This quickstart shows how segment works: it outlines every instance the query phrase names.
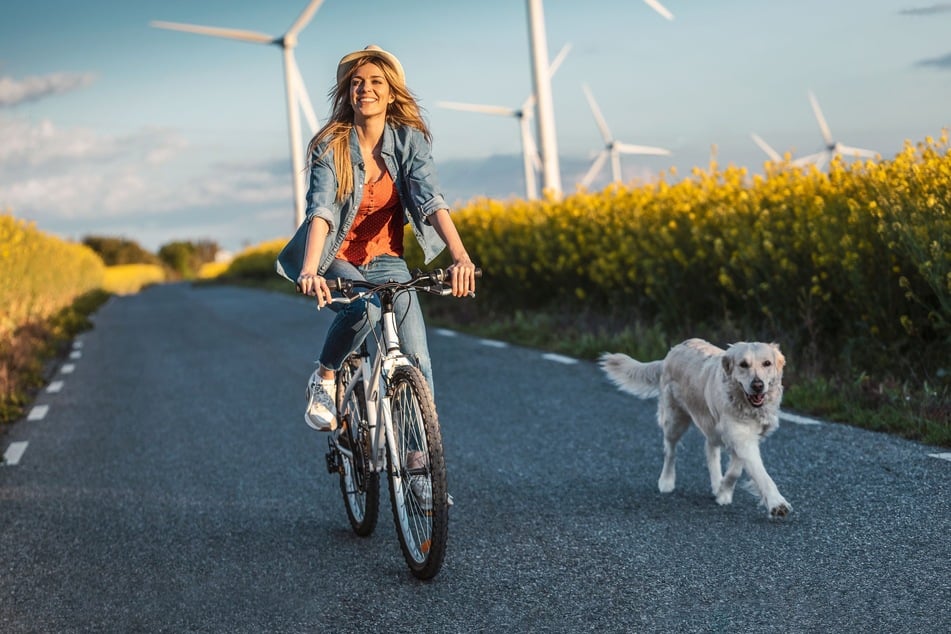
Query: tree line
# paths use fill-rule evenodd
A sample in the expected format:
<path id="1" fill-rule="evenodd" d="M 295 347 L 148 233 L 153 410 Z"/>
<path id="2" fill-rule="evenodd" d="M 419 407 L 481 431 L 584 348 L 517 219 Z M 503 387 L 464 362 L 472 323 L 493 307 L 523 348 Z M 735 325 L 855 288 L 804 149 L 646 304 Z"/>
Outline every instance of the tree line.
<path id="1" fill-rule="evenodd" d="M 174 278 L 187 279 L 195 278 L 202 265 L 214 261 L 220 249 L 217 243 L 209 240 L 191 241 L 173 241 L 162 245 L 156 253 L 150 252 L 134 241 L 124 238 L 101 236 L 87 236 L 82 239 L 83 244 L 96 252 L 107 266 L 115 266 L 133 264 L 150 264 L 163 266 Z"/>

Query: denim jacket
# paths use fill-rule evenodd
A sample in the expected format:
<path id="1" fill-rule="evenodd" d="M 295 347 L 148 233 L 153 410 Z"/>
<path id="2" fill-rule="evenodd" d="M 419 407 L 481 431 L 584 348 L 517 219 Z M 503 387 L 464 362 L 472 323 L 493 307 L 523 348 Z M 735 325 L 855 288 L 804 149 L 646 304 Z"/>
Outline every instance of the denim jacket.
<path id="1" fill-rule="evenodd" d="M 325 220 L 331 228 L 325 242 L 317 273 L 322 275 L 331 264 L 347 235 L 361 203 L 365 178 L 365 170 L 356 130 L 352 129 L 350 136 L 350 148 L 353 167 L 354 190 L 343 202 L 336 201 L 337 182 L 332 151 L 321 157 L 327 145 L 323 143 L 313 152 L 305 219 L 279 255 L 275 267 L 278 274 L 292 281 L 296 281 L 301 272 L 309 224 L 316 217 Z M 383 133 L 381 154 L 387 170 L 396 185 L 406 220 L 410 225 L 423 252 L 427 264 L 446 247 L 428 220 L 429 215 L 440 209 L 449 209 L 439 188 L 429 144 L 421 131 L 408 125 L 396 129 L 387 123 Z"/>

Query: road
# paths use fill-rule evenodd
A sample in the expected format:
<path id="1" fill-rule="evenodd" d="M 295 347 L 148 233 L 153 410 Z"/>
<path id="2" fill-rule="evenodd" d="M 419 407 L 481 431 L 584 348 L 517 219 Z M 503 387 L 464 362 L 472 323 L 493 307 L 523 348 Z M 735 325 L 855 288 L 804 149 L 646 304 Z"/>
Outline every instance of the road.
<path id="1" fill-rule="evenodd" d="M 936 448 L 835 424 L 785 424 L 763 444 L 764 463 L 795 510 L 785 521 L 770 521 L 751 495 L 739 490 L 733 505 L 719 508 L 708 491 L 700 434 L 691 429 L 680 454 L 678 489 L 664 496 L 655 487 L 663 457 L 652 401 L 639 401 L 612 388 L 595 365 L 445 331 L 430 332 L 439 408 L 453 497 L 449 552 L 443 569 L 432 583 L 414 580 L 402 560 L 385 494 L 376 534 L 362 539 L 350 532 L 335 478 L 325 471 L 325 437 L 304 425 L 304 387 L 330 316 L 301 298 L 256 290 L 177 284 L 107 301 L 53 377 L 54 392 L 40 392 L 31 414 L 0 437 L 8 461 L 0 470 L 0 632 L 862 632 L 951 632 L 951 465 Z"/>

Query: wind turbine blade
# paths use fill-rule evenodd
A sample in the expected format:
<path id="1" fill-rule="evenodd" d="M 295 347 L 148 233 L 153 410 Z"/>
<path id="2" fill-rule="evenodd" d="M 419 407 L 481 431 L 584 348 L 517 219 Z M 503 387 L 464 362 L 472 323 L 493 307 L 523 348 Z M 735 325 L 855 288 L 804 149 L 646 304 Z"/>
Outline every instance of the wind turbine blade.
<path id="1" fill-rule="evenodd" d="M 562 48 L 556 56 L 551 62 L 549 66 L 549 74 L 550 78 L 554 76 L 570 50 L 572 45 L 567 42 Z"/>
<path id="2" fill-rule="evenodd" d="M 801 157 L 792 161 L 792 165 L 797 167 L 801 167 L 807 165 L 811 163 L 818 163 L 818 160 L 824 155 L 824 151 L 816 153 Z"/>
<path id="3" fill-rule="evenodd" d="M 586 84 L 582 84 L 583 89 L 604 141 L 607 144 L 612 141 L 612 136 L 605 120 L 594 98 Z"/>
<path id="4" fill-rule="evenodd" d="M 840 154 L 850 157 L 878 158 L 879 154 L 875 151 L 843 145 L 839 145 L 838 149 Z"/>
<path id="5" fill-rule="evenodd" d="M 541 160 L 537 147 L 534 142 L 534 140 L 531 136 L 532 140 L 529 144 L 531 148 L 531 158 L 534 169 L 540 172 L 543 168 Z"/>
<path id="6" fill-rule="evenodd" d="M 809 98 L 815 115 L 820 127 L 822 134 L 827 146 L 831 146 L 834 142 L 828 125 L 826 121 L 816 98 L 810 90 L 809 94 Z"/>
<path id="7" fill-rule="evenodd" d="M 251 31 L 213 27 L 209 27 L 179 23 L 160 21 L 151 21 L 150 26 L 157 28 L 172 30 L 245 41 L 266 44 L 271 44 L 276 42 L 275 37 L 265 34 Z"/>
<path id="8" fill-rule="evenodd" d="M 323 0 L 311 0 L 307 7 L 305 8 L 285 34 L 285 38 L 291 38 L 297 35 L 310 21 L 315 13 L 323 3 Z"/>
<path id="9" fill-rule="evenodd" d="M 825 166 L 831 159 L 834 155 L 834 153 L 829 151 L 824 151 L 819 154 L 819 156 L 815 162 L 815 164 L 817 169 L 822 170 Z"/>
<path id="10" fill-rule="evenodd" d="M 313 106 L 311 102 L 298 66 L 294 57 L 290 54 L 289 59 L 291 73 L 294 85 L 294 89 L 297 99 L 306 119 L 312 135 L 317 133 L 319 125 Z"/>
<path id="11" fill-rule="evenodd" d="M 782 158 L 778 152 L 774 149 L 764 140 L 756 134 L 752 132 L 751 136 L 754 141 L 769 157 L 772 161 L 777 163 L 782 162 Z"/>
<path id="12" fill-rule="evenodd" d="M 636 145 L 619 142 L 615 142 L 613 146 L 615 148 L 622 153 L 631 154 L 654 155 L 669 155 L 672 153 L 669 150 L 662 148 L 648 146 Z"/>
<path id="13" fill-rule="evenodd" d="M 644 2 L 662 16 L 671 21 L 674 20 L 673 14 L 657 0 L 644 0 Z"/>
<path id="14" fill-rule="evenodd" d="M 602 150 L 598 155 L 585 175 L 582 179 L 581 185 L 586 188 L 589 186 L 601 168 L 608 155 L 608 150 Z"/>
<path id="15" fill-rule="evenodd" d="M 499 106 L 495 106 L 454 102 L 441 101 L 436 104 L 444 108 L 457 110 L 477 112 L 503 116 L 518 116 L 519 112 L 513 109 Z"/>

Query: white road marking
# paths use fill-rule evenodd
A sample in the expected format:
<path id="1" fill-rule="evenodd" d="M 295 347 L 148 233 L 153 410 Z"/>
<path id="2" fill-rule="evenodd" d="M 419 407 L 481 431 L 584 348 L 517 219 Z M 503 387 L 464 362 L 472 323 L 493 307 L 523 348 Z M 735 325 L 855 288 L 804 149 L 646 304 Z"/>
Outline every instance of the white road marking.
<path id="1" fill-rule="evenodd" d="M 544 359 L 568 365 L 575 364 L 578 362 L 577 359 L 554 353 L 547 353 L 542 355 Z"/>
<path id="2" fill-rule="evenodd" d="M 79 349 L 83 347 L 83 343 L 82 340 L 76 340 L 75 342 L 74 340 L 72 347 L 75 349 Z"/>
<path id="3" fill-rule="evenodd" d="M 446 329 L 440 329 L 436 329 L 436 333 L 442 336 L 449 337 L 456 337 L 457 333 L 454 331 Z"/>
<path id="4" fill-rule="evenodd" d="M 65 382 L 60 380 L 61 381 L 54 381 L 49 384 L 46 390 L 49 393 L 57 393 L 61 391 Z"/>
<path id="5" fill-rule="evenodd" d="M 7 449 L 3 457 L 3 462 L 5 465 L 14 466 L 18 464 L 24 453 L 28 445 L 28 441 L 21 441 L 19 442 L 12 442 Z"/>
<path id="6" fill-rule="evenodd" d="M 508 348 L 508 343 L 494 340 L 485 339 L 481 339 L 480 342 L 481 344 L 489 347 L 502 348 Z"/>
<path id="7" fill-rule="evenodd" d="M 82 357 L 82 353 L 78 350 L 75 350 L 70 353 L 69 358 L 72 359 L 79 359 Z"/>
<path id="8" fill-rule="evenodd" d="M 61 368 L 61 373 L 66 374 L 72 373 L 75 369 L 75 365 L 73 364 L 64 364 Z"/>
<path id="9" fill-rule="evenodd" d="M 951 461 L 951 453 L 945 452 L 946 453 L 929 454 L 929 456 L 935 458 L 944 460 L 949 461 Z"/>
<path id="10" fill-rule="evenodd" d="M 782 420 L 801 425 L 812 426 L 817 426 L 822 425 L 822 421 L 781 411 L 778 417 Z"/>
<path id="11" fill-rule="evenodd" d="M 49 409 L 49 405 L 35 405 L 28 414 L 27 421 L 35 421 L 42 420 L 47 414 Z"/>

